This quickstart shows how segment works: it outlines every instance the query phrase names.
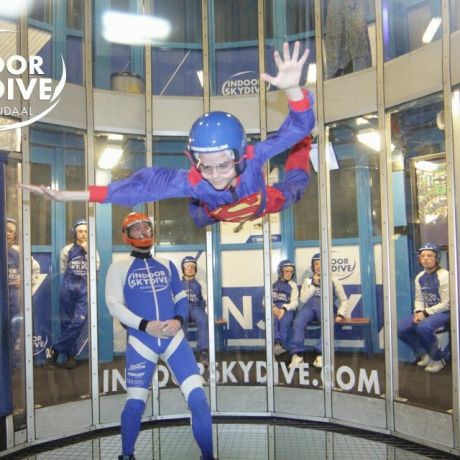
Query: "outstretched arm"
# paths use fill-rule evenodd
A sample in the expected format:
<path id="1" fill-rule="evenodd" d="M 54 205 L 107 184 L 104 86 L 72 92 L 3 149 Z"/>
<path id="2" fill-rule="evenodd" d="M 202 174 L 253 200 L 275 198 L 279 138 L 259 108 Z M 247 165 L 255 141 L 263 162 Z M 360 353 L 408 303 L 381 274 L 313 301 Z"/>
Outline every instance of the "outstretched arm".
<path id="1" fill-rule="evenodd" d="M 22 189 L 39 195 L 52 200 L 57 201 L 89 201 L 89 191 L 81 190 L 82 191 L 77 191 L 55 190 L 43 185 L 33 185 L 17 184 L 18 187 Z"/>
<path id="2" fill-rule="evenodd" d="M 282 59 L 278 51 L 274 51 L 274 60 L 279 72 L 276 77 L 271 76 L 265 73 L 260 75 L 261 79 L 281 89 L 285 90 L 286 95 L 290 101 L 301 101 L 304 97 L 300 87 L 300 80 L 302 71 L 309 54 L 309 50 L 307 48 L 300 57 L 300 42 L 296 41 L 293 50 L 291 57 L 288 41 L 283 44 L 283 57 Z"/>

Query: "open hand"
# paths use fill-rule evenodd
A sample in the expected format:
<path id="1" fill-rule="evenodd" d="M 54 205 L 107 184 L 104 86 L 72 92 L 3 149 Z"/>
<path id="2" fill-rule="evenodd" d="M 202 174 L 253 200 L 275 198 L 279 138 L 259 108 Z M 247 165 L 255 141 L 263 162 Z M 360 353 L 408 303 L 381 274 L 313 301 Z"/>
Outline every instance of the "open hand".
<path id="1" fill-rule="evenodd" d="M 145 332 L 154 337 L 160 338 L 164 338 L 163 335 L 162 329 L 164 325 L 164 323 L 160 321 L 152 320 L 150 321 L 149 321 L 146 327 Z"/>
<path id="2" fill-rule="evenodd" d="M 280 89 L 286 89 L 299 87 L 302 71 L 309 54 L 309 50 L 307 48 L 299 59 L 300 49 L 300 41 L 295 41 L 293 51 L 291 56 L 288 42 L 283 43 L 283 57 L 282 59 L 278 51 L 274 51 L 274 60 L 279 72 L 276 77 L 271 76 L 265 73 L 260 75 L 261 79 Z"/>
<path id="3" fill-rule="evenodd" d="M 18 188 L 28 191 L 54 201 L 87 201 L 89 198 L 89 191 L 77 191 L 55 190 L 43 185 L 33 185 L 17 184 Z"/>

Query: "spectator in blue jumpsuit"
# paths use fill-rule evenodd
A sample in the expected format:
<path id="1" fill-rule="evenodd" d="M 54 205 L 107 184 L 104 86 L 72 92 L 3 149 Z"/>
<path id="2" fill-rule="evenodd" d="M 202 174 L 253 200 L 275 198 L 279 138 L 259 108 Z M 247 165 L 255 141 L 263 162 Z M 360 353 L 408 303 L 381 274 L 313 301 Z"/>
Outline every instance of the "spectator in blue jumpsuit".
<path id="1" fill-rule="evenodd" d="M 412 315 L 400 321 L 398 325 L 398 337 L 412 349 L 418 359 L 417 365 L 430 373 L 437 373 L 444 367 L 443 354 L 434 331 L 438 329 L 448 327 L 450 316 L 449 272 L 439 266 L 440 254 L 437 246 L 428 242 L 419 248 L 419 261 L 424 270 L 415 277 L 415 300 Z"/>
<path id="2" fill-rule="evenodd" d="M 77 363 L 76 357 L 86 345 L 88 336 L 87 324 L 88 316 L 87 285 L 87 222 L 83 219 L 78 219 L 74 222 L 73 229 L 74 242 L 64 247 L 60 255 L 60 270 L 62 277 L 59 296 L 61 333 L 59 337 L 50 347 L 48 358 L 49 364 L 56 364 L 60 354 L 65 356 L 66 360 L 64 364 L 67 369 L 74 369 Z"/>
<path id="3" fill-rule="evenodd" d="M 182 282 L 183 288 L 186 293 L 188 300 L 188 312 L 183 327 L 185 335 L 187 334 L 187 323 L 191 321 L 195 322 L 197 329 L 197 348 L 199 360 L 205 367 L 209 367 L 209 344 L 208 321 L 206 310 L 206 294 L 205 285 L 203 281 L 197 279 L 197 261 L 195 257 L 189 256 L 185 256 L 181 262 L 182 275 Z"/>
<path id="4" fill-rule="evenodd" d="M 8 287 L 9 304 L 11 328 L 11 338 L 12 364 L 14 369 L 20 368 L 24 356 L 23 349 L 24 345 L 23 340 L 23 321 L 24 317 L 23 310 L 21 303 L 21 258 L 20 249 L 17 243 L 17 223 L 15 219 L 7 218 L 6 228 L 7 240 Z M 32 289 L 36 285 L 40 271 L 40 267 L 37 261 L 33 257 L 31 258 L 32 270 Z"/>
<path id="5" fill-rule="evenodd" d="M 273 329 L 274 331 L 274 355 L 278 356 L 286 352 L 287 348 L 288 338 L 289 331 L 293 320 L 295 311 L 298 305 L 299 294 L 298 287 L 295 281 L 295 264 L 287 259 L 280 262 L 278 266 L 278 279 L 272 286 L 272 310 L 274 317 Z"/>
<path id="6" fill-rule="evenodd" d="M 306 328 L 311 322 L 316 321 L 321 322 L 322 315 L 321 306 L 321 290 L 320 286 L 321 268 L 320 254 L 317 253 L 312 256 L 311 263 L 312 277 L 305 278 L 301 288 L 300 298 L 301 306 L 297 311 L 293 326 L 293 334 L 290 346 L 290 350 L 292 357 L 289 367 L 295 368 L 304 361 L 303 353 L 307 350 L 304 343 L 305 338 Z M 333 279 L 333 298 L 335 318 L 336 324 L 344 320 L 348 315 L 349 308 L 348 299 L 343 288 L 342 284 L 339 280 Z M 313 364 L 316 368 L 322 368 L 323 364 L 322 355 L 322 341 L 320 336 L 314 348 L 318 354 Z"/>
<path id="7" fill-rule="evenodd" d="M 128 341 L 126 353 L 126 377 L 127 399 L 121 416 L 122 450 L 119 460 L 134 460 L 134 449 L 141 425 L 141 418 L 144 411 L 152 378 L 159 359 L 167 364 L 178 383 L 191 412 L 192 430 L 204 460 L 213 459 L 212 423 L 210 411 L 195 358 L 192 351 L 185 338 L 182 326 L 187 315 L 188 303 L 177 269 L 171 261 L 152 257 L 150 250 L 154 242 L 152 224 L 148 217 L 141 213 L 132 213 L 125 217 L 122 229 L 124 241 L 133 247 L 129 258 L 113 262 L 109 268 L 106 279 L 106 300 L 110 313 L 126 327 L 128 332 Z"/>
<path id="8" fill-rule="evenodd" d="M 200 227 L 222 221 L 231 222 L 243 222 L 285 209 L 300 200 L 309 182 L 310 173 L 309 156 L 311 141 L 309 135 L 315 124 L 312 95 L 305 89 L 301 89 L 299 85 L 303 67 L 308 56 L 308 49 L 300 56 L 300 43 L 296 42 L 291 56 L 288 43 L 283 45 L 283 59 L 276 50 L 273 56 L 279 71 L 276 78 L 263 73 L 260 78 L 284 91 L 288 99 L 289 113 L 279 130 L 263 141 L 247 146 L 244 128 L 236 117 L 226 112 L 209 112 L 197 119 L 190 130 L 187 155 L 191 162 L 191 170 L 156 167 L 143 168 L 128 178 L 116 181 L 106 186 L 90 186 L 89 191 L 57 191 L 44 186 L 20 185 L 25 189 L 55 200 L 66 201 L 82 200 L 131 206 L 145 202 L 153 202 L 170 198 L 189 198 L 189 211 L 196 225 Z M 285 167 L 283 180 L 271 186 L 266 185 L 264 174 L 264 165 L 271 158 L 291 148 Z"/>

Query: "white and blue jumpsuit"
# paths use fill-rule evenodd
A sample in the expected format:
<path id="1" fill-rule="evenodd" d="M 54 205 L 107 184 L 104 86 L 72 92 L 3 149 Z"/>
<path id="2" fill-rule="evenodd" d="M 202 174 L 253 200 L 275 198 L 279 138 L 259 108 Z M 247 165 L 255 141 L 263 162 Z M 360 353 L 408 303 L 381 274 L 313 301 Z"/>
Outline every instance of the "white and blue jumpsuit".
<path id="1" fill-rule="evenodd" d="M 200 351 L 208 350 L 209 346 L 208 319 L 206 311 L 206 295 L 203 291 L 205 285 L 196 279 L 188 280 L 183 277 L 182 280 L 182 284 L 187 296 L 188 302 L 188 313 L 186 316 L 184 323 L 184 333 L 187 334 L 187 322 L 194 321 L 197 326 L 197 350 Z"/>
<path id="2" fill-rule="evenodd" d="M 295 311 L 298 305 L 299 295 L 298 287 L 295 281 L 291 280 L 287 281 L 279 279 L 272 285 L 272 297 L 273 307 L 286 310 L 281 319 L 274 315 L 273 317 L 274 343 L 280 343 L 285 348 L 287 348 L 288 336 L 290 327 L 291 327 Z"/>
<path id="3" fill-rule="evenodd" d="M 268 213 L 275 213 L 287 208 L 300 200 L 309 182 L 310 174 L 309 156 L 311 144 L 311 137 L 307 137 L 315 126 L 315 118 L 313 110 L 313 98 L 309 92 L 305 90 L 305 98 L 300 101 L 289 101 L 289 114 L 277 132 L 270 135 L 266 140 L 247 146 L 245 154 L 245 169 L 237 178 L 237 185 L 218 191 L 202 176 L 200 171 L 193 165 L 189 171 L 182 169 L 172 169 L 160 167 L 150 167 L 141 169 L 127 178 L 113 182 L 106 186 L 89 186 L 90 201 L 95 202 L 118 204 L 131 207 L 135 204 L 172 198 L 190 198 L 189 212 L 195 224 L 201 227 L 221 221 L 240 222 L 261 217 Z M 267 187 L 263 171 L 264 165 L 269 159 L 294 146 L 285 164 L 285 174 L 282 182 Z"/>
<path id="4" fill-rule="evenodd" d="M 431 273 L 423 271 L 416 276 L 415 281 L 415 292 L 414 313 L 419 312 L 423 312 L 425 316 L 424 320 L 418 323 L 413 323 L 413 316 L 401 320 L 398 325 L 398 337 L 405 343 L 410 346 L 417 356 L 428 353 L 433 361 L 440 361 L 443 357 L 435 333 L 437 329 L 448 325 L 450 318 L 449 271 L 439 267 L 437 270 Z"/>
<path id="5" fill-rule="evenodd" d="M 181 328 L 174 337 L 162 339 L 150 335 L 144 331 L 146 321 L 157 320 L 184 319 L 187 315 L 187 299 L 177 269 L 171 261 L 154 258 L 150 255 L 133 251 L 128 259 L 114 262 L 109 268 L 106 280 L 106 301 L 111 314 L 128 328 L 128 341 L 126 353 L 126 376 L 127 400 L 121 416 L 122 446 L 122 455 L 132 455 L 141 424 L 141 418 L 145 408 L 148 392 L 157 363 L 160 358 L 167 364 L 178 383 L 191 412 L 191 422 L 194 437 L 201 450 L 202 459 L 213 459 L 212 422 L 210 411 L 195 358 Z"/>
<path id="6" fill-rule="evenodd" d="M 61 252 L 60 259 L 60 269 L 63 276 L 60 288 L 59 299 L 61 327 L 61 336 L 53 343 L 52 347 L 60 354 L 62 353 L 68 357 L 75 357 L 82 349 L 86 343 L 88 335 L 87 324 L 88 314 L 87 291 L 87 251 L 81 246 L 75 243 L 65 246 Z"/>
<path id="7" fill-rule="evenodd" d="M 307 350 L 304 343 L 305 337 L 305 329 L 311 322 L 316 321 L 321 322 L 322 315 L 321 306 L 321 288 L 313 283 L 311 278 L 306 278 L 302 285 L 300 297 L 301 306 L 296 315 L 293 326 L 293 334 L 290 346 L 290 354 L 301 354 Z M 347 298 L 341 282 L 337 280 L 332 280 L 333 286 L 334 311 L 335 315 L 343 318 L 347 317 L 349 307 Z M 322 354 L 322 341 L 320 336 L 314 348 L 318 354 Z M 338 307 L 335 306 L 338 302 Z"/>

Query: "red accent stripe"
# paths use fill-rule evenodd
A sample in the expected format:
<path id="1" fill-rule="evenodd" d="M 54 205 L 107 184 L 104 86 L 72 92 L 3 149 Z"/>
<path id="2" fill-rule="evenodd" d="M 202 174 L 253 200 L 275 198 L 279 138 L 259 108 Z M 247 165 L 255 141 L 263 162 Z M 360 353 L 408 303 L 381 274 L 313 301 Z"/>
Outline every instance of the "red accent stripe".
<path id="1" fill-rule="evenodd" d="M 197 185 L 203 178 L 201 174 L 197 168 L 193 166 L 192 166 L 188 173 L 188 177 L 189 183 L 193 186 Z"/>
<path id="2" fill-rule="evenodd" d="M 309 174 L 310 172 L 310 155 L 312 136 L 307 136 L 295 145 L 291 150 L 288 156 L 285 166 L 285 172 L 293 169 L 299 169 L 303 170 Z"/>
<path id="3" fill-rule="evenodd" d="M 267 203 L 266 208 L 264 214 L 277 212 L 281 210 L 286 200 L 283 194 L 279 189 L 269 186 L 267 188 Z"/>
<path id="4" fill-rule="evenodd" d="M 310 109 L 310 101 L 308 97 L 307 98 L 308 93 L 309 93 L 307 89 L 303 88 L 302 91 L 304 94 L 304 99 L 297 101 L 290 101 L 289 99 L 288 103 L 290 107 L 292 110 L 300 112 L 305 111 Z"/>
<path id="5" fill-rule="evenodd" d="M 89 200 L 90 202 L 94 202 L 103 203 L 107 197 L 108 193 L 108 187 L 104 186 L 90 185 L 89 188 Z"/>

